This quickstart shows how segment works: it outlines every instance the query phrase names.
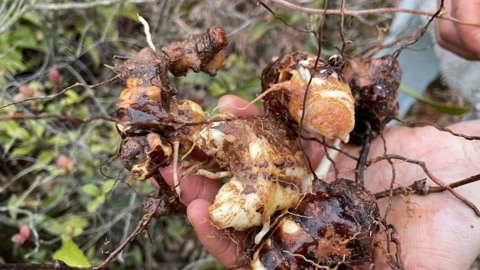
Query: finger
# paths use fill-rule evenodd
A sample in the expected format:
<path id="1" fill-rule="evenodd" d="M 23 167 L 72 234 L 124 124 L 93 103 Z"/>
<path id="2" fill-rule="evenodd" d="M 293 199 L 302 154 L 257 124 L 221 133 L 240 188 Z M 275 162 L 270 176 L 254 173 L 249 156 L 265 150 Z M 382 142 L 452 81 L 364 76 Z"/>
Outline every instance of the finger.
<path id="1" fill-rule="evenodd" d="M 461 49 L 463 46 L 457 34 L 457 30 L 456 30 L 453 22 L 449 20 L 440 19 L 436 20 L 435 35 L 436 35 L 438 44 L 442 47 L 458 55 L 463 57 L 463 53 L 464 53 Z M 452 8 L 451 2 L 447 0 L 444 4 L 450 18 L 452 16 L 451 12 Z"/>
<path id="2" fill-rule="evenodd" d="M 462 43 L 465 53 L 467 59 L 474 60 L 480 59 L 480 29 L 478 26 L 459 24 L 461 23 L 455 23 L 455 28 L 460 41 Z M 468 1 L 452 1 L 451 5 L 452 9 L 452 16 L 457 19 L 463 22 L 471 24 L 480 24 L 480 0 L 472 0 Z"/>
<path id="3" fill-rule="evenodd" d="M 213 201 L 218 190 L 222 185 L 222 183 L 216 180 L 209 179 L 205 177 L 196 175 L 191 175 L 193 176 L 186 177 L 180 181 L 181 196 L 181 200 L 184 204 L 188 205 L 192 201 L 196 199 L 201 199 L 209 201 Z M 173 187 L 173 171 L 171 166 L 160 169 L 161 174 L 169 185 Z M 181 171 L 178 172 L 181 173 Z"/>
<path id="4" fill-rule="evenodd" d="M 261 110 L 253 105 L 249 105 L 249 102 L 239 97 L 232 95 L 225 95 L 220 98 L 218 102 L 218 111 L 221 113 L 232 113 L 238 116 L 243 116 L 250 115 L 261 114 Z"/>
<path id="5" fill-rule="evenodd" d="M 462 49 L 464 46 L 459 37 L 456 29 L 453 22 L 444 20 L 438 20 L 435 30 L 438 44 L 443 48 L 448 50 L 454 53 L 459 56 L 463 57 L 467 57 L 466 51 Z"/>
<path id="6" fill-rule="evenodd" d="M 440 46 L 458 55 L 467 59 L 474 60 L 480 59 L 480 27 L 466 25 L 448 20 L 440 19 L 436 21 L 435 31 L 438 43 Z M 448 13 L 448 16 L 466 23 L 480 24 L 480 0 L 466 1 L 453 1 L 445 0 L 445 7 Z"/>
<path id="7" fill-rule="evenodd" d="M 307 159 L 307 165 L 308 169 L 313 170 L 315 170 L 319 164 L 325 153 L 324 149 L 320 143 L 314 140 L 302 140 L 301 144 L 305 155 Z"/>
<path id="8" fill-rule="evenodd" d="M 213 227 L 209 220 L 208 207 L 212 204 L 208 200 L 198 199 L 192 201 L 187 208 L 187 215 L 190 222 L 194 228 L 200 241 L 207 250 L 220 262 L 227 268 L 231 268 L 241 266 L 245 263 L 238 254 L 239 249 L 236 243 L 229 237 L 233 236 L 226 236 L 224 232 Z M 239 238 L 235 240 L 241 239 Z"/>

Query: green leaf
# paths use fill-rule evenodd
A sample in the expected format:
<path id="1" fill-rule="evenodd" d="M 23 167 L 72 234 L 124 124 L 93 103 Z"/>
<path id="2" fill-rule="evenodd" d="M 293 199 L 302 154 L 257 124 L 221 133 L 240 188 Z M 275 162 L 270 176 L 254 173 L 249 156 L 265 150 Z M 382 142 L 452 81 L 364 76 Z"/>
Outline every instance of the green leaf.
<path id="1" fill-rule="evenodd" d="M 171 219 L 173 220 L 168 220 L 167 223 L 166 234 L 173 237 L 180 237 L 185 235 L 188 231 L 187 227 L 181 222 L 180 221 Z"/>
<path id="2" fill-rule="evenodd" d="M 274 20 L 274 21 L 267 23 L 258 23 L 252 24 L 252 26 L 248 28 L 247 35 L 248 41 L 253 43 L 254 42 L 261 38 L 265 33 L 274 28 L 282 25 L 283 23 L 279 20 Z"/>
<path id="3" fill-rule="evenodd" d="M 84 47 L 88 49 L 88 51 L 87 52 L 91 59 L 92 60 L 94 69 L 97 70 L 100 66 L 101 62 L 100 58 L 100 54 L 97 48 L 95 47 L 94 46 L 94 42 L 92 38 L 93 37 L 87 36 L 84 40 Z"/>
<path id="4" fill-rule="evenodd" d="M 64 226 L 71 226 L 71 227 L 84 229 L 84 228 L 88 227 L 89 223 L 88 219 L 82 216 L 75 215 L 71 215 L 67 217 L 66 218 L 63 222 Z"/>
<path id="5" fill-rule="evenodd" d="M 48 195 L 45 199 L 42 200 L 40 205 L 40 209 L 44 209 L 55 205 L 59 203 L 64 197 L 65 191 L 66 190 L 65 186 L 61 186 L 57 185 Z"/>
<path id="6" fill-rule="evenodd" d="M 43 151 L 38 155 L 37 160 L 38 163 L 46 164 L 50 164 L 53 160 L 55 156 L 55 151 L 53 150 L 46 150 L 44 151 Z"/>
<path id="7" fill-rule="evenodd" d="M 225 94 L 226 94 L 228 89 L 221 86 L 221 84 L 217 81 L 215 81 L 209 85 L 209 91 L 211 95 L 216 97 L 221 96 Z"/>
<path id="8" fill-rule="evenodd" d="M 67 145 L 69 141 L 63 137 L 57 136 L 53 136 L 49 138 L 48 138 L 47 142 L 50 146 L 51 145 L 58 147 L 61 147 Z"/>
<path id="9" fill-rule="evenodd" d="M 8 201 L 8 211 L 11 218 L 16 219 L 17 215 L 17 208 L 18 196 L 14 194 L 15 195 L 10 196 L 9 200 Z"/>
<path id="10" fill-rule="evenodd" d="M 42 136 L 45 130 L 45 128 L 41 122 L 37 120 L 38 121 L 31 121 L 27 122 L 29 123 L 30 130 L 32 131 L 32 136 L 34 136 L 37 138 L 42 138 Z"/>
<path id="11" fill-rule="evenodd" d="M 83 231 L 84 228 L 88 227 L 89 223 L 88 219 L 84 217 L 76 215 L 70 215 L 55 219 L 48 217 L 46 217 L 44 221 L 39 224 L 40 228 L 44 229 L 44 230 L 53 235 L 60 236 L 72 236 L 70 235 L 76 236 L 80 235 Z"/>
<path id="12" fill-rule="evenodd" d="M 46 220 L 38 225 L 47 232 L 52 235 L 59 236 L 65 233 L 65 228 L 63 224 L 62 224 L 58 221 L 49 217 L 44 219 Z"/>
<path id="13" fill-rule="evenodd" d="M 24 156 L 30 153 L 32 153 L 31 152 L 35 146 L 35 144 L 34 144 L 26 143 L 28 144 L 24 144 L 21 146 L 16 148 L 12 151 L 11 156 L 14 157 Z"/>
<path id="14" fill-rule="evenodd" d="M 110 180 L 105 181 L 102 186 L 101 189 L 103 194 L 109 193 L 108 192 L 112 189 L 115 184 L 115 180 L 110 179 Z"/>
<path id="15" fill-rule="evenodd" d="M 53 259 L 62 261 L 68 265 L 72 267 L 90 267 L 91 265 L 86 257 L 77 245 L 70 239 L 62 239 L 62 245 L 59 249 L 55 251 L 53 255 Z"/>
<path id="16" fill-rule="evenodd" d="M 44 83 L 43 83 L 39 81 L 33 81 L 28 84 L 28 85 L 32 90 L 37 91 L 43 91 L 45 88 Z"/>
<path id="17" fill-rule="evenodd" d="M 400 91 L 407 95 L 412 97 L 423 103 L 428 105 L 440 112 L 452 115 L 460 115 L 465 113 L 469 111 L 466 108 L 447 104 L 434 101 L 418 94 L 412 89 L 402 84 L 401 84 L 399 90 L 400 88 Z"/>
<path id="18" fill-rule="evenodd" d="M 87 210 L 90 214 L 91 213 L 95 212 L 98 208 L 104 201 L 105 200 L 98 199 L 101 197 L 99 196 L 87 203 Z"/>
<path id="19" fill-rule="evenodd" d="M 65 92 L 65 96 L 61 101 L 61 105 L 65 107 L 66 106 L 73 105 L 81 102 L 82 101 L 82 97 L 81 97 L 74 91 L 67 91 Z"/>
<path id="20" fill-rule="evenodd" d="M 100 195 L 100 189 L 94 184 L 90 183 L 82 186 L 82 190 L 87 194 L 92 197 L 96 197 L 96 196 Z"/>

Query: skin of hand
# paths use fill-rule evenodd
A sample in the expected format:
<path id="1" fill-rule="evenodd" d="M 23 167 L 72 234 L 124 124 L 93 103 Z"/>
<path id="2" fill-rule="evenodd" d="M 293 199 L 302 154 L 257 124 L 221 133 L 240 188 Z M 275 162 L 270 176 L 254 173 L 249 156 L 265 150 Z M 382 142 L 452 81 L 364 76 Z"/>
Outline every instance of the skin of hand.
<path id="1" fill-rule="evenodd" d="M 388 214 L 387 221 L 396 227 L 401 245 L 401 255 L 405 269 L 467 269 L 480 252 L 480 219 L 472 210 L 452 195 L 446 192 L 419 196 L 415 195 L 394 197 L 391 201 L 391 209 Z M 438 130 L 433 127 L 410 128 L 402 127 L 392 127 L 384 132 L 387 153 L 400 155 L 425 162 L 432 174 L 446 182 L 454 182 L 480 173 L 480 141 L 466 140 Z M 230 237 L 238 239 L 238 243 L 242 242 L 241 232 L 227 237 L 223 232 L 212 227 L 208 219 L 208 208 L 212 203 L 221 183 L 198 176 L 192 176 L 181 181 L 182 200 L 187 206 L 187 216 L 196 231 L 200 241 L 209 252 L 228 268 L 238 267 L 245 264 L 238 252 L 236 241 L 232 241 Z M 420 179 L 427 178 L 419 166 L 396 160 L 394 173 L 390 164 L 386 160 L 376 163 L 366 168 L 364 176 L 365 187 L 373 193 L 388 190 L 394 174 L 394 187 L 407 186 Z M 229 112 L 240 115 L 261 113 L 259 109 L 253 107 L 240 111 L 236 109 L 244 107 L 248 102 L 234 96 L 224 96 L 219 100 L 220 112 Z M 480 208 L 480 181 L 454 189 Z M 356 162 L 339 153 L 336 163 L 340 171 L 339 177 L 353 179 Z M 454 131 L 467 135 L 480 135 L 480 120 L 458 123 L 449 127 Z M 372 143 L 368 159 L 383 155 L 385 150 L 382 138 L 376 138 Z M 373 259 L 376 269 L 390 269 L 380 249 L 375 249 Z M 322 147 L 312 147 L 306 151 L 316 165 L 323 155 Z M 382 217 L 389 202 L 389 198 L 377 200 Z M 342 149 L 358 156 L 360 147 L 344 146 Z M 167 180 L 171 181 L 169 169 L 162 171 Z M 426 183 L 431 186 L 437 186 L 429 179 Z M 335 177 L 333 171 L 328 177 L 330 181 Z M 385 238 L 379 238 L 383 243 Z"/>
<path id="2" fill-rule="evenodd" d="M 446 14 L 444 16 L 454 18 L 459 21 L 476 25 L 467 25 L 448 20 L 441 19 L 437 19 L 435 28 L 437 38 L 439 45 L 466 59 L 473 60 L 480 60 L 480 0 L 445 0 L 444 2 Z"/>

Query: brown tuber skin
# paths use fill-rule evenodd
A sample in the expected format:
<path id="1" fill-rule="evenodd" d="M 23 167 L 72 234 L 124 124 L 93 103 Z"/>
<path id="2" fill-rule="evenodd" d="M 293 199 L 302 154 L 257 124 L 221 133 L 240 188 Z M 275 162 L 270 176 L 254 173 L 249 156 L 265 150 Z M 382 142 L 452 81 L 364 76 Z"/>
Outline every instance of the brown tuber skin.
<path id="1" fill-rule="evenodd" d="M 172 43 L 161 49 L 167 58 L 169 63 L 169 69 L 172 74 L 176 76 L 184 76 L 187 72 L 189 68 L 196 72 L 204 72 L 212 76 L 214 76 L 223 63 L 224 55 L 222 49 L 228 44 L 225 31 L 219 27 L 212 27 L 203 35 L 195 41 L 187 41 Z"/>
<path id="2" fill-rule="evenodd" d="M 332 62 L 326 62 L 320 59 L 315 67 L 316 56 L 307 52 L 300 51 L 284 55 L 266 67 L 262 73 L 262 86 L 263 92 L 270 91 L 264 98 L 267 114 L 277 115 L 294 124 L 299 125 L 302 121 L 302 128 L 311 133 L 324 136 L 328 139 L 338 139 L 348 143 L 350 133 L 354 126 L 354 101 L 349 87 L 339 72 L 339 64 Z"/>
<path id="3" fill-rule="evenodd" d="M 119 96 L 116 105 L 116 113 L 119 120 L 117 127 L 124 140 L 121 146 L 120 155 L 126 167 L 131 171 L 134 178 L 144 180 L 150 177 L 159 167 L 169 165 L 174 155 L 172 149 L 175 142 L 179 142 L 179 154 L 185 153 L 192 147 L 191 134 L 197 132 L 201 127 L 197 125 L 184 125 L 186 124 L 203 123 L 205 119 L 202 108 L 194 102 L 189 100 L 180 100 L 176 98 L 177 91 L 170 83 L 168 76 L 168 69 L 176 76 L 183 75 L 190 69 L 196 72 L 203 71 L 211 75 L 216 73 L 223 61 L 223 54 L 222 50 L 227 44 L 226 35 L 222 28 L 214 27 L 209 29 L 206 33 L 194 42 L 180 42 L 167 45 L 163 50 L 165 55 L 158 55 L 150 48 L 144 48 L 125 62 L 115 67 L 115 71 L 126 86 Z"/>
<path id="4" fill-rule="evenodd" d="M 317 179 L 312 183 L 311 192 L 307 192 L 297 207 L 280 219 L 269 235 L 257 248 L 250 264 L 252 269 L 344 269 L 350 266 L 362 264 L 371 260 L 374 236 L 378 229 L 379 211 L 374 197 L 363 187 L 349 180 L 341 179 L 329 184 Z"/>
<path id="5" fill-rule="evenodd" d="M 371 59 L 349 59 L 344 66 L 343 73 L 346 79 L 349 83 L 355 100 L 355 126 L 353 130 L 350 134 L 351 139 L 350 142 L 356 144 L 362 144 L 364 140 L 367 124 L 370 125 L 372 138 L 378 136 L 384 129 L 387 123 L 395 117 L 398 111 L 397 93 L 400 83 L 402 72 L 397 62 L 390 56 L 385 56 L 381 58 Z"/>
<path id="6" fill-rule="evenodd" d="M 179 154 L 186 154 L 195 146 L 207 155 L 207 162 L 188 161 L 183 177 L 193 174 L 201 174 L 211 178 L 230 178 L 219 191 L 209 209 L 211 223 L 219 229 L 230 228 L 243 231 L 263 224 L 262 229 L 255 239 L 256 246 L 251 264 L 252 269 L 313 269 L 317 267 L 348 267 L 370 261 L 374 235 L 377 231 L 378 209 L 373 196 L 360 185 L 350 181 L 338 180 L 330 184 L 316 179 L 307 191 L 302 190 L 302 182 L 307 176 L 306 160 L 298 139 L 297 128 L 331 139 L 349 140 L 355 125 L 355 113 L 354 98 L 342 72 L 346 73 L 351 86 L 356 87 L 355 98 L 358 103 L 369 97 L 374 101 L 375 97 L 363 95 L 361 89 L 365 86 L 354 78 L 357 74 L 370 79 L 370 73 L 361 73 L 364 63 L 349 62 L 343 70 L 344 62 L 319 60 L 316 67 L 316 56 L 306 52 L 296 52 L 284 55 L 269 65 L 262 73 L 262 78 L 266 115 L 243 118 L 225 114 L 217 115 L 207 122 L 200 106 L 192 101 L 176 99 L 177 90 L 169 83 L 168 71 L 177 76 L 184 76 L 189 69 L 215 75 L 224 59 L 222 50 L 228 43 L 223 29 L 214 27 L 196 40 L 173 43 L 162 48 L 163 55 L 158 55 L 147 47 L 114 69 L 126 86 L 116 104 L 119 131 L 123 138 L 120 153 L 122 160 L 135 179 L 144 180 L 152 176 L 163 180 L 157 169 L 171 163 L 175 165 Z M 173 209 L 181 209 L 171 203 L 179 203 L 178 198 L 165 182 L 159 182 L 160 192 L 147 197 L 143 206 L 147 210 L 160 205 L 156 217 L 167 214 Z M 373 109 L 372 113 L 379 125 L 373 125 L 376 132 L 380 132 L 390 115 L 391 102 L 388 92 L 385 106 Z M 371 84 L 381 84 L 396 76 L 395 70 L 391 74 L 382 70 L 383 74 L 377 82 L 372 77 Z M 376 112 L 387 112 L 383 118 Z M 393 89 L 395 85 L 391 83 L 385 86 Z M 384 62 L 372 63 L 381 67 Z M 262 240 L 265 233 L 269 236 Z"/>

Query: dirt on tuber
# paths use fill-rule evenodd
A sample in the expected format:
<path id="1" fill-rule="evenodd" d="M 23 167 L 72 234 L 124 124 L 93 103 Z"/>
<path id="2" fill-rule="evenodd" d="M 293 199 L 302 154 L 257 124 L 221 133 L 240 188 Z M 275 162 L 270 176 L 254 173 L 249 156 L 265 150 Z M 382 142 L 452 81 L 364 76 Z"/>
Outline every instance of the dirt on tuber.
<path id="1" fill-rule="evenodd" d="M 369 122 L 375 135 L 380 133 L 396 111 L 395 97 L 401 72 L 387 57 L 377 60 L 343 60 L 336 58 L 325 61 L 310 53 L 302 51 L 285 54 L 269 64 L 261 74 L 265 115 L 239 117 L 228 114 L 217 114 L 207 120 L 201 107 L 193 101 L 177 99 L 177 89 L 169 82 L 168 71 L 177 76 L 185 76 L 188 70 L 215 75 L 224 59 L 223 48 L 228 44 L 224 30 L 215 26 L 196 40 L 172 43 L 162 48 L 160 56 L 151 48 L 145 48 L 114 69 L 126 86 L 116 104 L 119 132 L 123 138 L 120 155 L 126 167 L 134 178 L 144 180 L 153 176 L 161 188 L 157 193 L 150 194 L 144 201 L 144 209 L 161 206 L 158 213 L 150 210 L 156 217 L 169 214 L 179 204 L 180 182 L 190 175 L 203 175 L 210 178 L 226 180 L 209 209 L 211 224 L 220 229 L 249 230 L 257 233 L 251 249 L 251 269 L 304 269 L 348 267 L 369 262 L 373 248 L 373 237 L 378 230 L 379 211 L 374 198 L 361 184 L 342 179 L 329 184 L 320 179 L 312 180 L 307 160 L 299 139 L 299 132 L 347 142 L 351 139 L 361 142 L 362 123 Z M 174 188 L 169 187 L 158 172 L 158 167 L 173 165 Z M 196 160 L 188 155 L 194 147 L 204 152 L 207 160 Z M 177 170 L 180 165 L 183 169 L 179 177 Z"/>

